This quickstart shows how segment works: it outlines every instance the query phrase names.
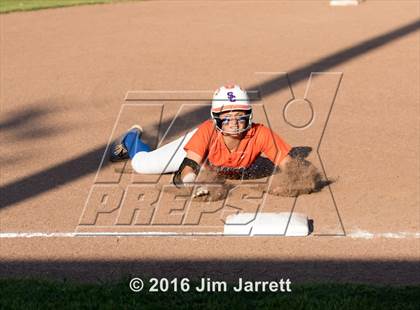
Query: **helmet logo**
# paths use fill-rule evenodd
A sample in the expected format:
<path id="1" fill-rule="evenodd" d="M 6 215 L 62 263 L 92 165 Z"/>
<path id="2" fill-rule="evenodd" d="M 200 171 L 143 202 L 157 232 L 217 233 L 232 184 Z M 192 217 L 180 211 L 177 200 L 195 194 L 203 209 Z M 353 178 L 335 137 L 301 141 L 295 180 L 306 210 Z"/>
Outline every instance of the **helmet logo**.
<path id="1" fill-rule="evenodd" d="M 236 100 L 236 96 L 232 93 L 234 92 L 227 92 L 227 95 L 230 102 L 235 102 Z"/>

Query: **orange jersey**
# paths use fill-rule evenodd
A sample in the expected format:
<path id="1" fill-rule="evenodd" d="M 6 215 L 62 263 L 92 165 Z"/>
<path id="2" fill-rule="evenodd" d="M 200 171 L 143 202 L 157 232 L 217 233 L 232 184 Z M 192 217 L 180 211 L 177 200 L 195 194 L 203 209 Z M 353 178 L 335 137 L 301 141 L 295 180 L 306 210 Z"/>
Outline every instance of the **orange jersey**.
<path id="1" fill-rule="evenodd" d="M 261 124 L 255 123 L 252 126 L 245 134 L 236 150 L 231 152 L 227 147 L 224 142 L 222 133 L 216 129 L 212 120 L 207 120 L 198 127 L 198 129 L 184 147 L 185 151 L 191 151 L 199 155 L 204 159 L 207 159 L 212 165 L 221 167 L 242 168 L 246 168 L 250 166 L 261 153 L 262 153 L 275 164 L 280 163 L 286 157 L 292 147 L 286 143 L 275 133 L 270 129 Z"/>

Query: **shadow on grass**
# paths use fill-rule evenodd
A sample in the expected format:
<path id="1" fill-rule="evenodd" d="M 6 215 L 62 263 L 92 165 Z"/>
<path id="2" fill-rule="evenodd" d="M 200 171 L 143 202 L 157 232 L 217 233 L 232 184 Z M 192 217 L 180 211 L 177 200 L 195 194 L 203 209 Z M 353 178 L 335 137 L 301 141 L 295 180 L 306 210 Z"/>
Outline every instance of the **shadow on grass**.
<path id="1" fill-rule="evenodd" d="M 227 283 L 226 291 L 197 293 L 195 289 L 202 285 L 198 282 L 184 282 L 182 291 L 179 285 L 174 293 L 174 286 L 169 286 L 167 291 L 149 292 L 150 287 L 148 279 L 143 278 L 146 283 L 142 291 L 137 293 L 132 292 L 129 288 L 130 278 L 116 282 L 107 282 L 100 284 L 83 284 L 72 282 L 55 282 L 30 279 L 12 280 L 0 280 L 0 308 L 15 309 L 42 309 L 46 308 L 65 309 L 87 308 L 92 309 L 191 309 L 195 308 L 206 309 L 319 309 L 327 310 L 332 309 L 417 309 L 420 302 L 419 286 L 409 286 L 399 287 L 345 284 L 299 284 L 291 285 L 292 292 L 237 292 L 233 291 L 234 283 Z"/>
<path id="2" fill-rule="evenodd" d="M 145 278 L 154 277 L 188 277 L 192 279 L 197 279 L 201 277 L 210 277 L 216 280 L 237 281 L 239 276 L 250 280 L 274 280 L 282 278 L 290 278 L 293 283 L 323 283 L 327 282 L 344 283 L 361 283 L 399 285 L 420 284 L 420 261 L 384 260 L 299 260 L 283 258 L 285 259 L 261 259 L 257 260 L 245 259 L 231 259 L 227 260 L 219 259 L 204 260 L 185 259 L 163 260 L 144 260 L 140 259 L 120 260 L 76 260 L 72 261 L 66 260 L 62 261 L 42 260 L 3 260 L 0 269 L 0 278 L 11 277 L 33 276 L 54 279 L 71 279 L 92 282 L 117 280 L 124 276 Z"/>

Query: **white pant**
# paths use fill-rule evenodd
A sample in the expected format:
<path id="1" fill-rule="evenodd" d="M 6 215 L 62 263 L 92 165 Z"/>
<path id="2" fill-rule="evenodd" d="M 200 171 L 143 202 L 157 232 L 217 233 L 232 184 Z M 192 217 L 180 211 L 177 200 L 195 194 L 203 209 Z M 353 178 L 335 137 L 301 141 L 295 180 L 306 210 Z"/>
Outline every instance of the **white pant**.
<path id="1" fill-rule="evenodd" d="M 186 155 L 184 147 L 190 139 L 197 129 L 195 129 L 185 135 L 153 151 L 147 152 L 140 152 L 136 153 L 131 162 L 133 168 L 137 173 L 146 174 L 158 174 L 176 172 L 179 168 Z"/>

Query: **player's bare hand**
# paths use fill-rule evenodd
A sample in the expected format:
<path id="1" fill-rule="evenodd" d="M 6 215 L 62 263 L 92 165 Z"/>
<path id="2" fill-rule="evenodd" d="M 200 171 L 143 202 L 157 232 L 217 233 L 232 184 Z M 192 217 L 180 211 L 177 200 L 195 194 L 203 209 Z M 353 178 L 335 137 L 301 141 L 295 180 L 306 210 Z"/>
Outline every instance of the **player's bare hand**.
<path id="1" fill-rule="evenodd" d="M 199 186 L 195 192 L 192 197 L 196 201 L 208 202 L 215 201 L 219 201 L 224 199 L 228 196 L 229 192 L 233 187 L 233 185 L 229 184 L 210 184 L 203 186 Z"/>
<path id="2" fill-rule="evenodd" d="M 192 197 L 193 198 L 197 198 L 202 196 L 209 195 L 210 192 L 209 191 L 207 187 L 205 186 L 198 186 L 196 190 Z"/>

